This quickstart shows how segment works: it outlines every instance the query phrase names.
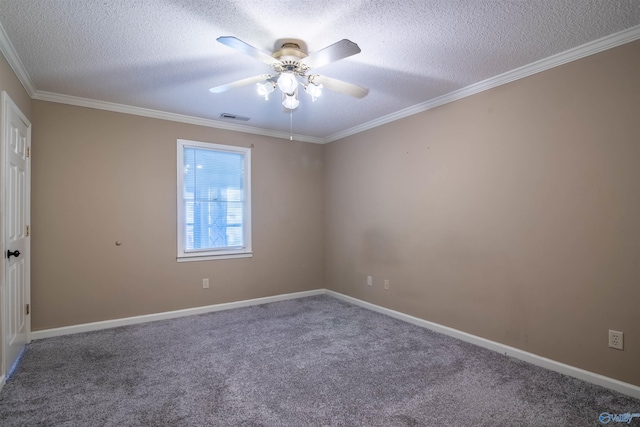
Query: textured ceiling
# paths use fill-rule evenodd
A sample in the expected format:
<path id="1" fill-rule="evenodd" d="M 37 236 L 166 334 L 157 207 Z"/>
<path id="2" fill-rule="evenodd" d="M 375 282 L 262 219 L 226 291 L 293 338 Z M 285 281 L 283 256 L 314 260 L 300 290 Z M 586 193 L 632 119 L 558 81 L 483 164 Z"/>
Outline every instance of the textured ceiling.
<path id="1" fill-rule="evenodd" d="M 307 94 L 300 93 L 301 106 L 292 114 L 293 132 L 320 140 L 517 68 L 640 24 L 640 0 L 521 0 L 502 1 L 406 0 L 297 1 L 151 0 L 0 0 L 0 23 L 37 94 L 54 93 L 220 121 L 220 113 L 230 113 L 251 118 L 248 122 L 236 123 L 269 131 L 290 132 L 290 114 L 283 111 L 277 95 L 265 101 L 257 96 L 254 84 L 217 95 L 209 92 L 209 88 L 271 71 L 268 66 L 215 41 L 218 36 L 234 36 L 268 53 L 280 47 L 277 40 L 292 38 L 304 40 L 310 53 L 345 38 L 359 44 L 362 53 L 317 69 L 318 73 L 369 88 L 369 95 L 361 100 L 327 90 L 313 104 Z"/>

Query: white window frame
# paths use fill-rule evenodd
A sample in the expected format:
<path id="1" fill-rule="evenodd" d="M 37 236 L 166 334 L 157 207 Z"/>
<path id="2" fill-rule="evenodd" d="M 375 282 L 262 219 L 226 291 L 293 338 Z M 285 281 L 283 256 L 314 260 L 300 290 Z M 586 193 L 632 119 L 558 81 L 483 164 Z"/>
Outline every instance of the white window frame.
<path id="1" fill-rule="evenodd" d="M 251 216 L 251 148 L 179 139 L 177 143 L 177 261 L 181 262 L 252 257 Z M 192 148 L 239 153 L 243 155 L 244 161 L 244 193 L 243 216 L 243 226 L 244 246 L 231 249 L 211 249 L 192 251 L 185 251 L 185 216 L 184 173 L 184 148 Z"/>

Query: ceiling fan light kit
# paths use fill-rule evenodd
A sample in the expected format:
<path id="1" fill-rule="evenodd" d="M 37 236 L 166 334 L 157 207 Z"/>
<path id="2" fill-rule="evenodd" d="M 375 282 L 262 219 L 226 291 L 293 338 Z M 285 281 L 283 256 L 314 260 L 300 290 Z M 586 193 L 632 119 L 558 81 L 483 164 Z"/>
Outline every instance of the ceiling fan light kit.
<path id="1" fill-rule="evenodd" d="M 305 92 L 307 92 L 312 98 L 312 102 L 315 102 L 316 99 L 321 96 L 323 87 L 323 84 L 317 85 L 311 82 L 309 82 L 305 87 Z"/>
<path id="2" fill-rule="evenodd" d="M 298 86 L 298 82 L 295 76 L 292 72 L 282 72 L 278 78 L 277 81 L 278 88 L 285 94 L 292 95 Z"/>
<path id="3" fill-rule="evenodd" d="M 310 74 L 311 68 L 317 68 L 361 52 L 357 44 L 345 39 L 309 55 L 302 51 L 297 43 L 284 43 L 280 49 L 271 54 L 261 51 L 234 37 L 225 36 L 217 38 L 217 41 L 269 65 L 275 71 L 275 75 L 265 74 L 240 80 L 210 89 L 211 93 L 220 93 L 256 82 L 257 91 L 260 96 L 267 100 L 276 87 L 282 92 L 282 104 L 285 109 L 292 110 L 297 109 L 300 103 L 297 94 L 299 85 L 303 85 L 305 92 L 310 95 L 313 101 L 321 96 L 323 88 L 342 93 L 358 98 L 362 98 L 368 94 L 369 90 L 343 81 L 315 74 Z"/>
<path id="4" fill-rule="evenodd" d="M 264 98 L 266 100 L 268 100 L 269 95 L 275 91 L 275 83 L 272 81 L 268 81 L 264 82 L 260 82 L 256 83 L 257 87 L 258 94 Z"/>
<path id="5" fill-rule="evenodd" d="M 297 98 L 297 91 L 292 94 L 283 94 L 283 100 L 282 105 L 286 108 L 290 110 L 292 110 L 296 109 L 299 105 L 299 101 Z"/>

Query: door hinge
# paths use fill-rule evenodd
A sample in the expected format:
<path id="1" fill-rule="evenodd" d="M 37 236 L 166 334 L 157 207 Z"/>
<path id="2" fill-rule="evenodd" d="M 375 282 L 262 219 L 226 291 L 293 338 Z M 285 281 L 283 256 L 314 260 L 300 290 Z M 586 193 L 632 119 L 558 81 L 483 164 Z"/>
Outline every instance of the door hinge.
<path id="1" fill-rule="evenodd" d="M 30 226 L 28 225 L 26 225 L 26 231 L 25 235 L 28 236 L 30 236 Z"/>
<path id="2" fill-rule="evenodd" d="M 26 158 L 30 158 L 30 147 L 27 147 L 26 150 Z"/>
<path id="3" fill-rule="evenodd" d="M 30 313 L 30 304 L 26 304 L 26 315 L 29 315 Z"/>

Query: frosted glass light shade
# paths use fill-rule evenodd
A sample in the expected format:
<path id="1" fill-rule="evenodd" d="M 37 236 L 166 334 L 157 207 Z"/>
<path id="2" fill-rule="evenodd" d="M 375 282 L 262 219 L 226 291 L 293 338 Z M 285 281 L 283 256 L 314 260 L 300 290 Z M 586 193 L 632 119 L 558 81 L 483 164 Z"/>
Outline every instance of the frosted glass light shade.
<path id="1" fill-rule="evenodd" d="M 298 86 L 298 82 L 294 74 L 289 72 L 284 72 L 280 74 L 280 75 L 277 81 L 277 85 L 282 92 L 288 95 L 292 95 Z"/>
<path id="2" fill-rule="evenodd" d="M 310 83 L 305 87 L 305 91 L 312 97 L 312 101 L 316 101 L 315 100 L 322 95 L 323 84 L 317 85 L 313 83 Z"/>
<path id="3" fill-rule="evenodd" d="M 260 82 L 256 84 L 258 93 L 261 96 L 266 100 L 268 100 L 269 94 L 271 94 L 275 89 L 274 85 L 272 82 L 268 81 L 269 82 Z"/>
<path id="4" fill-rule="evenodd" d="M 285 108 L 292 110 L 297 108 L 299 105 L 299 101 L 296 97 L 295 95 L 285 95 L 282 104 Z"/>

